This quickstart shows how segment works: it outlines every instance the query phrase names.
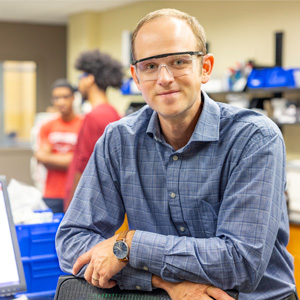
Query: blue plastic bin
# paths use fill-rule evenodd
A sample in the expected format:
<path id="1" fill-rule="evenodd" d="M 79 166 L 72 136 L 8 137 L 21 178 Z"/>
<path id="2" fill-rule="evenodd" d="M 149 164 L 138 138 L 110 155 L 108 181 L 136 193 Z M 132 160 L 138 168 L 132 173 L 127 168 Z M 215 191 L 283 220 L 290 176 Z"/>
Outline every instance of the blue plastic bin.
<path id="1" fill-rule="evenodd" d="M 16 231 L 19 243 L 21 255 L 25 276 L 27 287 L 27 295 L 45 295 L 54 294 L 59 276 L 65 274 L 60 268 L 55 247 L 55 236 L 59 225 L 64 215 L 62 212 L 58 214 L 54 214 L 52 222 L 46 223 L 28 224 L 16 225 Z"/>
<path id="2" fill-rule="evenodd" d="M 22 259 L 25 276 L 27 287 L 27 293 L 38 293 L 47 291 L 55 292 L 57 283 L 59 276 L 65 274 L 65 273 L 60 270 L 58 259 L 56 255 L 42 255 L 44 256 L 27 257 L 23 257 Z"/>
<path id="3" fill-rule="evenodd" d="M 59 224 L 63 217 L 63 213 L 53 214 L 53 221 L 50 223 L 28 224 L 16 225 L 16 231 L 19 243 L 21 255 L 23 257 L 29 257 L 34 256 L 47 255 L 51 254 L 56 255 L 55 244 L 55 237 Z"/>
<path id="4" fill-rule="evenodd" d="M 280 67 L 273 67 L 275 68 L 253 69 L 248 78 L 247 86 L 250 88 L 276 88 L 280 87 L 293 88 L 295 87 L 294 75 L 293 74 L 294 69 L 284 69 Z"/>

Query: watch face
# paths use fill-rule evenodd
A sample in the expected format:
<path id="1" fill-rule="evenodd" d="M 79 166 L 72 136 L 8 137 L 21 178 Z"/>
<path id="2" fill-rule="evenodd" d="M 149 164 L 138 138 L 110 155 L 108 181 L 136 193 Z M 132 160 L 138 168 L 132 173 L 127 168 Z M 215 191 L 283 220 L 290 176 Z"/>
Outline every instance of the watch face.
<path id="1" fill-rule="evenodd" d="M 128 253 L 128 247 L 126 243 L 122 241 L 116 241 L 113 247 L 113 252 L 119 260 L 120 259 L 125 259 L 127 257 Z"/>

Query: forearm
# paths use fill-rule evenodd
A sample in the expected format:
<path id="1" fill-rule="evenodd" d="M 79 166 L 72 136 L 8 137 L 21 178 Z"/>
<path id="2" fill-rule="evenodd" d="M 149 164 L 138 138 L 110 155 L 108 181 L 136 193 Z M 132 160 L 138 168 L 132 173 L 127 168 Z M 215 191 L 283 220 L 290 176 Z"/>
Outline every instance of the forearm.
<path id="1" fill-rule="evenodd" d="M 255 264 L 251 265 L 249 261 L 254 260 L 249 251 L 250 246 L 245 244 L 235 244 L 227 238 L 214 238 L 208 239 L 183 238 L 172 236 L 164 236 L 143 232 L 143 233 L 137 231 L 135 235 L 139 236 L 139 241 L 133 241 L 131 249 L 131 256 L 130 263 L 132 267 L 142 270 L 147 267 L 149 272 L 158 276 L 169 282 L 187 281 L 196 283 L 211 284 L 224 290 L 231 289 L 235 289 L 247 291 L 252 291 L 255 287 L 260 278 L 262 272 L 259 268 L 265 268 L 262 262 L 259 267 Z M 260 259 L 256 256 L 256 260 Z M 140 238 L 142 233 L 143 238 Z"/>
<path id="2" fill-rule="evenodd" d="M 70 228 L 68 224 L 68 228 L 64 226 L 60 226 L 56 236 L 56 248 L 57 254 L 61 268 L 64 272 L 72 274 L 73 270 L 73 266 L 79 256 L 83 254 L 89 250 L 98 243 L 104 240 L 99 234 L 95 234 L 87 230 L 71 227 Z M 78 272 L 77 276 L 83 277 L 85 269 L 84 267 Z"/>
<path id="3" fill-rule="evenodd" d="M 152 286 L 156 288 L 160 288 L 166 290 L 168 289 L 168 285 L 169 283 L 165 281 L 160 277 L 156 275 L 153 275 L 152 278 Z"/>
<path id="4" fill-rule="evenodd" d="M 38 151 L 35 156 L 37 158 L 38 162 L 42 164 L 48 169 L 55 169 L 66 170 L 70 164 L 72 160 L 73 156 L 73 153 L 60 154 L 52 153 L 48 153 L 40 151 Z"/>
<path id="5" fill-rule="evenodd" d="M 88 167 L 85 172 L 86 176 L 82 175 L 74 196 L 66 213 L 58 229 L 56 237 L 56 247 L 58 256 L 61 266 L 65 272 L 72 272 L 72 268 L 78 257 L 89 250 L 100 242 L 113 236 L 122 223 L 124 218 L 124 211 L 121 200 L 116 192 L 111 198 L 109 202 L 105 203 L 101 195 L 97 190 L 97 184 L 99 184 L 99 178 Z M 119 207 L 117 211 L 113 210 L 105 211 L 103 209 L 104 205 L 106 207 Z M 80 271 L 79 277 L 85 272 Z M 109 211 L 114 211 L 110 215 Z"/>

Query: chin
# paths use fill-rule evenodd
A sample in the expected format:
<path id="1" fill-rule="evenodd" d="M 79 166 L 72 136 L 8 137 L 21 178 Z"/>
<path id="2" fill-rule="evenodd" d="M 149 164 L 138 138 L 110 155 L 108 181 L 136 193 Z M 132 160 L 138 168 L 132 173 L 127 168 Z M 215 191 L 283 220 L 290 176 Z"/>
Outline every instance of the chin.
<path id="1" fill-rule="evenodd" d="M 170 111 L 158 111 L 158 114 L 162 116 L 165 119 L 172 119 L 177 117 L 181 115 L 182 112 L 176 111 L 172 111 L 168 110 Z"/>

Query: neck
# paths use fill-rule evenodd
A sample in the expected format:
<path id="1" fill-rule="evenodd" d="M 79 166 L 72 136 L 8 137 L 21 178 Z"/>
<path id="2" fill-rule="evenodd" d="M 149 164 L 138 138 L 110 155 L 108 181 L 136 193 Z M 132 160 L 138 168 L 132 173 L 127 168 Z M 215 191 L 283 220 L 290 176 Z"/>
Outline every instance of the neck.
<path id="1" fill-rule="evenodd" d="M 93 108 L 101 104 L 108 103 L 108 99 L 106 95 L 106 92 L 98 88 L 98 87 L 95 83 L 89 90 L 88 94 L 88 98 Z"/>
<path id="2" fill-rule="evenodd" d="M 74 119 L 75 118 L 75 114 L 72 110 L 72 112 L 66 115 L 61 115 L 61 118 L 64 120 L 62 121 L 68 122 Z"/>
<path id="3" fill-rule="evenodd" d="M 161 128 L 166 142 L 170 144 L 175 150 L 177 150 L 183 147 L 187 144 L 191 137 L 193 133 L 202 111 L 203 103 L 202 100 L 196 112 L 192 117 L 188 116 L 184 118 L 177 119 L 161 122 Z"/>

